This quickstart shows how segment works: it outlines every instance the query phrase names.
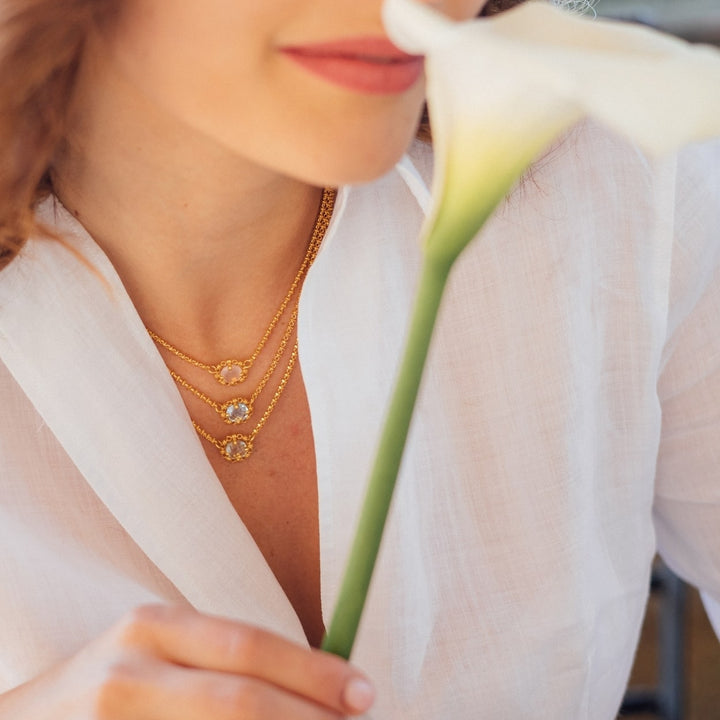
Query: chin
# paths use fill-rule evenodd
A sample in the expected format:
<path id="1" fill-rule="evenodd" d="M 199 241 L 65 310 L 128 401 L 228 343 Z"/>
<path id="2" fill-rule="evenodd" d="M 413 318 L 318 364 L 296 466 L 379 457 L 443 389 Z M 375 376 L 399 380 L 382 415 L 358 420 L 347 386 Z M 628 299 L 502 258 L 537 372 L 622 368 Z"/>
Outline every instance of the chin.
<path id="1" fill-rule="evenodd" d="M 375 157 L 364 157 L 354 162 L 347 157 L 338 162 L 328 163 L 326 167 L 315 168 L 316 172 L 311 174 L 315 177 L 305 179 L 315 185 L 334 186 L 368 183 L 384 175 L 391 170 L 400 159 L 406 150 L 406 146 L 403 146 L 390 155 L 386 152 L 377 153 Z"/>
<path id="2" fill-rule="evenodd" d="M 317 186 L 337 186 L 370 182 L 388 173 L 401 158 L 415 138 L 417 122 L 392 135 L 376 136 L 370 132 L 364 136 L 347 138 L 342 142 L 336 142 L 329 145 L 326 141 L 318 152 L 311 151 L 296 155 L 289 163 L 290 157 L 285 155 L 283 166 L 277 169 L 301 180 Z"/>
<path id="3" fill-rule="evenodd" d="M 401 158 L 415 138 L 423 106 L 423 88 L 419 87 L 412 93 L 400 98 L 343 98 L 343 102 L 310 102 L 307 107 L 290 106 L 290 110 L 269 112 L 258 118 L 248 118 L 245 105 L 236 114 L 222 113 L 217 116 L 194 118 L 194 126 L 216 142 L 260 168 L 316 186 L 336 186 L 369 182 L 386 174 Z"/>

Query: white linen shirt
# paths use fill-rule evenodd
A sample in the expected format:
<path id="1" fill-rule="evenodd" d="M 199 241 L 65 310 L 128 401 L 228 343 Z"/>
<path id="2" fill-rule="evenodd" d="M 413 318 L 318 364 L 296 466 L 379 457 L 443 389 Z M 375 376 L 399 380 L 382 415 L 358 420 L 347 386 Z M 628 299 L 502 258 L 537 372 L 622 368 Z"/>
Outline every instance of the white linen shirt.
<path id="1" fill-rule="evenodd" d="M 374 720 L 503 719 L 574 720 L 615 718 L 627 681 L 647 597 L 650 566 L 657 545 L 674 569 L 720 601 L 720 143 L 691 147 L 678 158 L 655 163 L 598 127 L 586 123 L 545 156 L 501 207 L 455 268 L 439 321 L 373 586 L 352 658 L 378 685 Z M 74 652 L 138 604 L 155 601 L 178 603 L 260 625 L 305 643 L 297 616 L 215 477 L 178 392 L 110 262 L 81 226 L 59 204 L 48 200 L 39 210 L 101 274 L 107 286 L 58 242 L 33 238 L 0 278 L 0 692 L 20 684 Z M 421 260 L 418 235 L 428 197 L 429 151 L 418 143 L 393 171 L 371 184 L 340 189 L 330 229 L 303 286 L 298 324 L 300 359 L 310 406 L 317 462 L 323 615 L 329 623 L 404 336 Z"/>

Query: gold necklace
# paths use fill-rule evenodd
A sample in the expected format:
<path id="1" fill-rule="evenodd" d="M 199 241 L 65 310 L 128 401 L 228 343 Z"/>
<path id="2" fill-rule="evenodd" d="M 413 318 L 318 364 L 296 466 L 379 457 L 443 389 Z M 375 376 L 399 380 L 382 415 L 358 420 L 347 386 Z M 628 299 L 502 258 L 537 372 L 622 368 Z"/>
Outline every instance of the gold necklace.
<path id="1" fill-rule="evenodd" d="M 264 347 L 281 318 L 306 273 L 316 256 L 332 216 L 336 194 L 335 188 L 324 188 L 320 208 L 316 218 L 310 242 L 304 259 L 287 293 L 251 356 L 244 360 L 229 359 L 214 363 L 205 363 L 186 354 L 148 328 L 147 331 L 156 344 L 160 345 L 180 359 L 211 374 L 219 384 L 231 386 L 245 381 L 252 366 Z"/>
<path id="2" fill-rule="evenodd" d="M 286 369 L 278 387 L 265 412 L 249 434 L 232 434 L 220 439 L 212 435 L 193 420 L 192 424 L 198 434 L 217 448 L 224 459 L 230 462 L 237 462 L 248 459 L 254 449 L 254 439 L 268 420 L 288 382 L 296 361 L 298 352 L 298 345 L 296 341 Z"/>
<path id="3" fill-rule="evenodd" d="M 152 339 L 180 359 L 211 374 L 221 385 L 232 385 L 245 381 L 250 369 L 264 347 L 274 329 L 279 322 L 308 269 L 314 261 L 331 219 L 336 195 L 336 189 L 326 188 L 323 192 L 322 200 L 307 252 L 291 286 L 252 355 L 246 360 L 228 359 L 215 364 L 205 363 L 195 359 L 175 347 L 152 331 L 146 328 Z M 237 462 L 247 459 L 252 454 L 256 436 L 264 426 L 275 408 L 289 380 L 298 357 L 298 343 L 296 339 L 288 364 L 276 390 L 265 411 L 253 429 L 247 434 L 234 433 L 221 438 L 215 437 L 192 419 L 192 424 L 199 436 L 213 445 L 227 462 Z M 168 368 L 171 375 L 176 382 L 215 409 L 226 423 L 233 424 L 247 420 L 252 414 L 254 403 L 276 369 L 284 353 L 297 321 L 298 307 L 296 303 L 282 338 L 270 364 L 254 393 L 248 398 L 235 398 L 225 403 L 218 403 L 193 386 L 173 370 Z"/>
<path id="4" fill-rule="evenodd" d="M 176 383 L 187 390 L 214 409 L 226 424 L 237 424 L 247 421 L 252 415 L 255 401 L 262 391 L 279 364 L 290 339 L 297 320 L 298 308 L 296 304 L 280 343 L 267 370 L 261 379 L 255 390 L 250 397 L 236 397 L 224 402 L 215 401 L 171 369 L 168 370 Z"/>

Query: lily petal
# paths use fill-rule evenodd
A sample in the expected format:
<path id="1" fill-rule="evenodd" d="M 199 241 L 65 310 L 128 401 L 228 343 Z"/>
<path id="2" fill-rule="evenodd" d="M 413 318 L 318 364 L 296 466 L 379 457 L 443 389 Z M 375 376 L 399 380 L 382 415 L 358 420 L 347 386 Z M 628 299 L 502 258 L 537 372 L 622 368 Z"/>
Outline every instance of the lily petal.
<path id="1" fill-rule="evenodd" d="M 417 0 L 385 0 L 384 21 L 392 40 L 409 52 L 426 54 L 427 93 L 438 162 L 434 191 L 433 235 L 449 255 L 460 249 L 460 228 L 478 227 L 539 152 L 582 116 L 591 116 L 635 142 L 649 154 L 660 155 L 688 143 L 720 134 L 720 52 L 710 47 L 696 46 L 645 28 L 617 22 L 592 19 L 565 12 L 545 2 L 530 2 L 491 18 L 456 23 Z M 443 230 L 447 217 L 453 229 Z"/>

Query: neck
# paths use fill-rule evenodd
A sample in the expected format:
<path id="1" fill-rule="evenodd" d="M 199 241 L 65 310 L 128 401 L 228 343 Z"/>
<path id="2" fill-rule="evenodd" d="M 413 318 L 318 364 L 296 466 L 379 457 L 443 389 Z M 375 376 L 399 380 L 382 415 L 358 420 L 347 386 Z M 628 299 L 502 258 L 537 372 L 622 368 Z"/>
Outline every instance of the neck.
<path id="1" fill-rule="evenodd" d="M 81 69 L 65 145 L 54 163 L 54 183 L 61 201 L 74 213 L 111 259 L 146 325 L 202 356 L 211 357 L 234 355 L 253 342 L 288 288 L 304 255 L 320 200 L 321 190 L 253 164 L 175 119 L 126 82 L 110 63 L 98 57 Z"/>

